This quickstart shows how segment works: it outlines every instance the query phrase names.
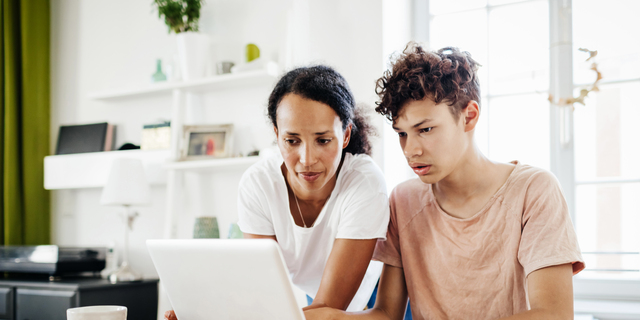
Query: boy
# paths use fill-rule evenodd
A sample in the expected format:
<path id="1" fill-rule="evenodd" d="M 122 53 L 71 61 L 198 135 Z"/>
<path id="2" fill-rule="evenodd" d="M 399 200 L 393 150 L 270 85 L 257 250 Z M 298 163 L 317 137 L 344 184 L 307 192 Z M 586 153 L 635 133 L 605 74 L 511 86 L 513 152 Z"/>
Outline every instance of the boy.
<path id="1" fill-rule="evenodd" d="M 407 181 L 396 187 L 390 196 L 391 216 L 386 240 L 378 242 L 373 258 L 385 263 L 374 308 L 361 313 L 347 313 L 333 309 L 323 308 L 307 314 L 307 319 L 402 319 L 409 297 L 413 319 L 573 319 L 573 299 L 572 276 L 585 268 L 565 201 L 558 183 L 552 173 L 519 163 L 497 163 L 486 158 L 475 145 L 473 135 L 480 113 L 480 89 L 476 73 L 478 65 L 467 53 L 454 48 L 445 48 L 435 52 L 426 52 L 418 45 L 410 43 L 376 85 L 380 101 L 376 110 L 392 121 L 407 161 L 419 178 Z"/>

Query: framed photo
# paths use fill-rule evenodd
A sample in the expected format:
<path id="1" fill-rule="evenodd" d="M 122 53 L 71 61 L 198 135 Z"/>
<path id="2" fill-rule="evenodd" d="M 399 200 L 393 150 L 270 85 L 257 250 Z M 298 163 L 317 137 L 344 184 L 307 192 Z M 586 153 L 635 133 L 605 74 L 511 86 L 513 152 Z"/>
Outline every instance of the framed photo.
<path id="1" fill-rule="evenodd" d="M 230 157 L 233 153 L 232 144 L 233 124 L 224 124 L 222 125 L 192 125 L 184 126 L 184 137 L 182 143 L 181 160 L 200 160 L 214 158 L 221 158 Z"/>

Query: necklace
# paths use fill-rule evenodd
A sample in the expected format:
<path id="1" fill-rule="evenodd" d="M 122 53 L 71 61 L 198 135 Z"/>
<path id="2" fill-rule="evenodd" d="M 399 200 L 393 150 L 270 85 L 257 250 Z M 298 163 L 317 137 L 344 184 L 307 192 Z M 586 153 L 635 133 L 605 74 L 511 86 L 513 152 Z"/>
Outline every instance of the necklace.
<path id="1" fill-rule="evenodd" d="M 299 213 L 305 229 L 306 227 L 307 229 L 307 226 L 302 215 L 299 204 L 297 197 L 293 191 L 292 189 L 292 193 L 294 194 L 294 197 L 296 201 L 296 203 L 298 210 Z"/>

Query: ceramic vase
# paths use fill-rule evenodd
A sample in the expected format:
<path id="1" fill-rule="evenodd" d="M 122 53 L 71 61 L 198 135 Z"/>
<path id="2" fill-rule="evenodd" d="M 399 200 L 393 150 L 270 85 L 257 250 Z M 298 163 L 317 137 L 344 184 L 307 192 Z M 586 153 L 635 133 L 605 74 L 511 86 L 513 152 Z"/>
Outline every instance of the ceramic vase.
<path id="1" fill-rule="evenodd" d="M 203 216 L 205 217 L 197 217 L 195 221 L 194 227 L 194 231 L 193 238 L 220 238 L 219 233 L 218 223 L 216 217 L 209 217 Z"/>
<path id="2" fill-rule="evenodd" d="M 207 64 L 209 56 L 210 38 L 205 34 L 194 32 L 184 32 L 176 35 L 180 68 L 182 73 L 182 79 L 186 81 L 198 79 L 205 77 L 207 68 Z"/>

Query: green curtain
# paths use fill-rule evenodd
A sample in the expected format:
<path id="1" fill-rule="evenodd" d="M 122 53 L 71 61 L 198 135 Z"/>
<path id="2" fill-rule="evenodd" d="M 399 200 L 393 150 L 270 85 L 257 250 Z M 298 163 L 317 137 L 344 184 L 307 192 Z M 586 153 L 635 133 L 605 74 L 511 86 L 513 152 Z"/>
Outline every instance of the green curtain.
<path id="1" fill-rule="evenodd" d="M 30 245 L 50 243 L 50 195 L 44 188 L 44 157 L 49 154 L 50 84 L 49 58 L 50 18 L 49 0 L 0 0 L 2 4 L 0 10 L 1 21 L 0 78 L 0 176 L 2 182 L 0 186 L 0 241 L 6 245 Z"/>

